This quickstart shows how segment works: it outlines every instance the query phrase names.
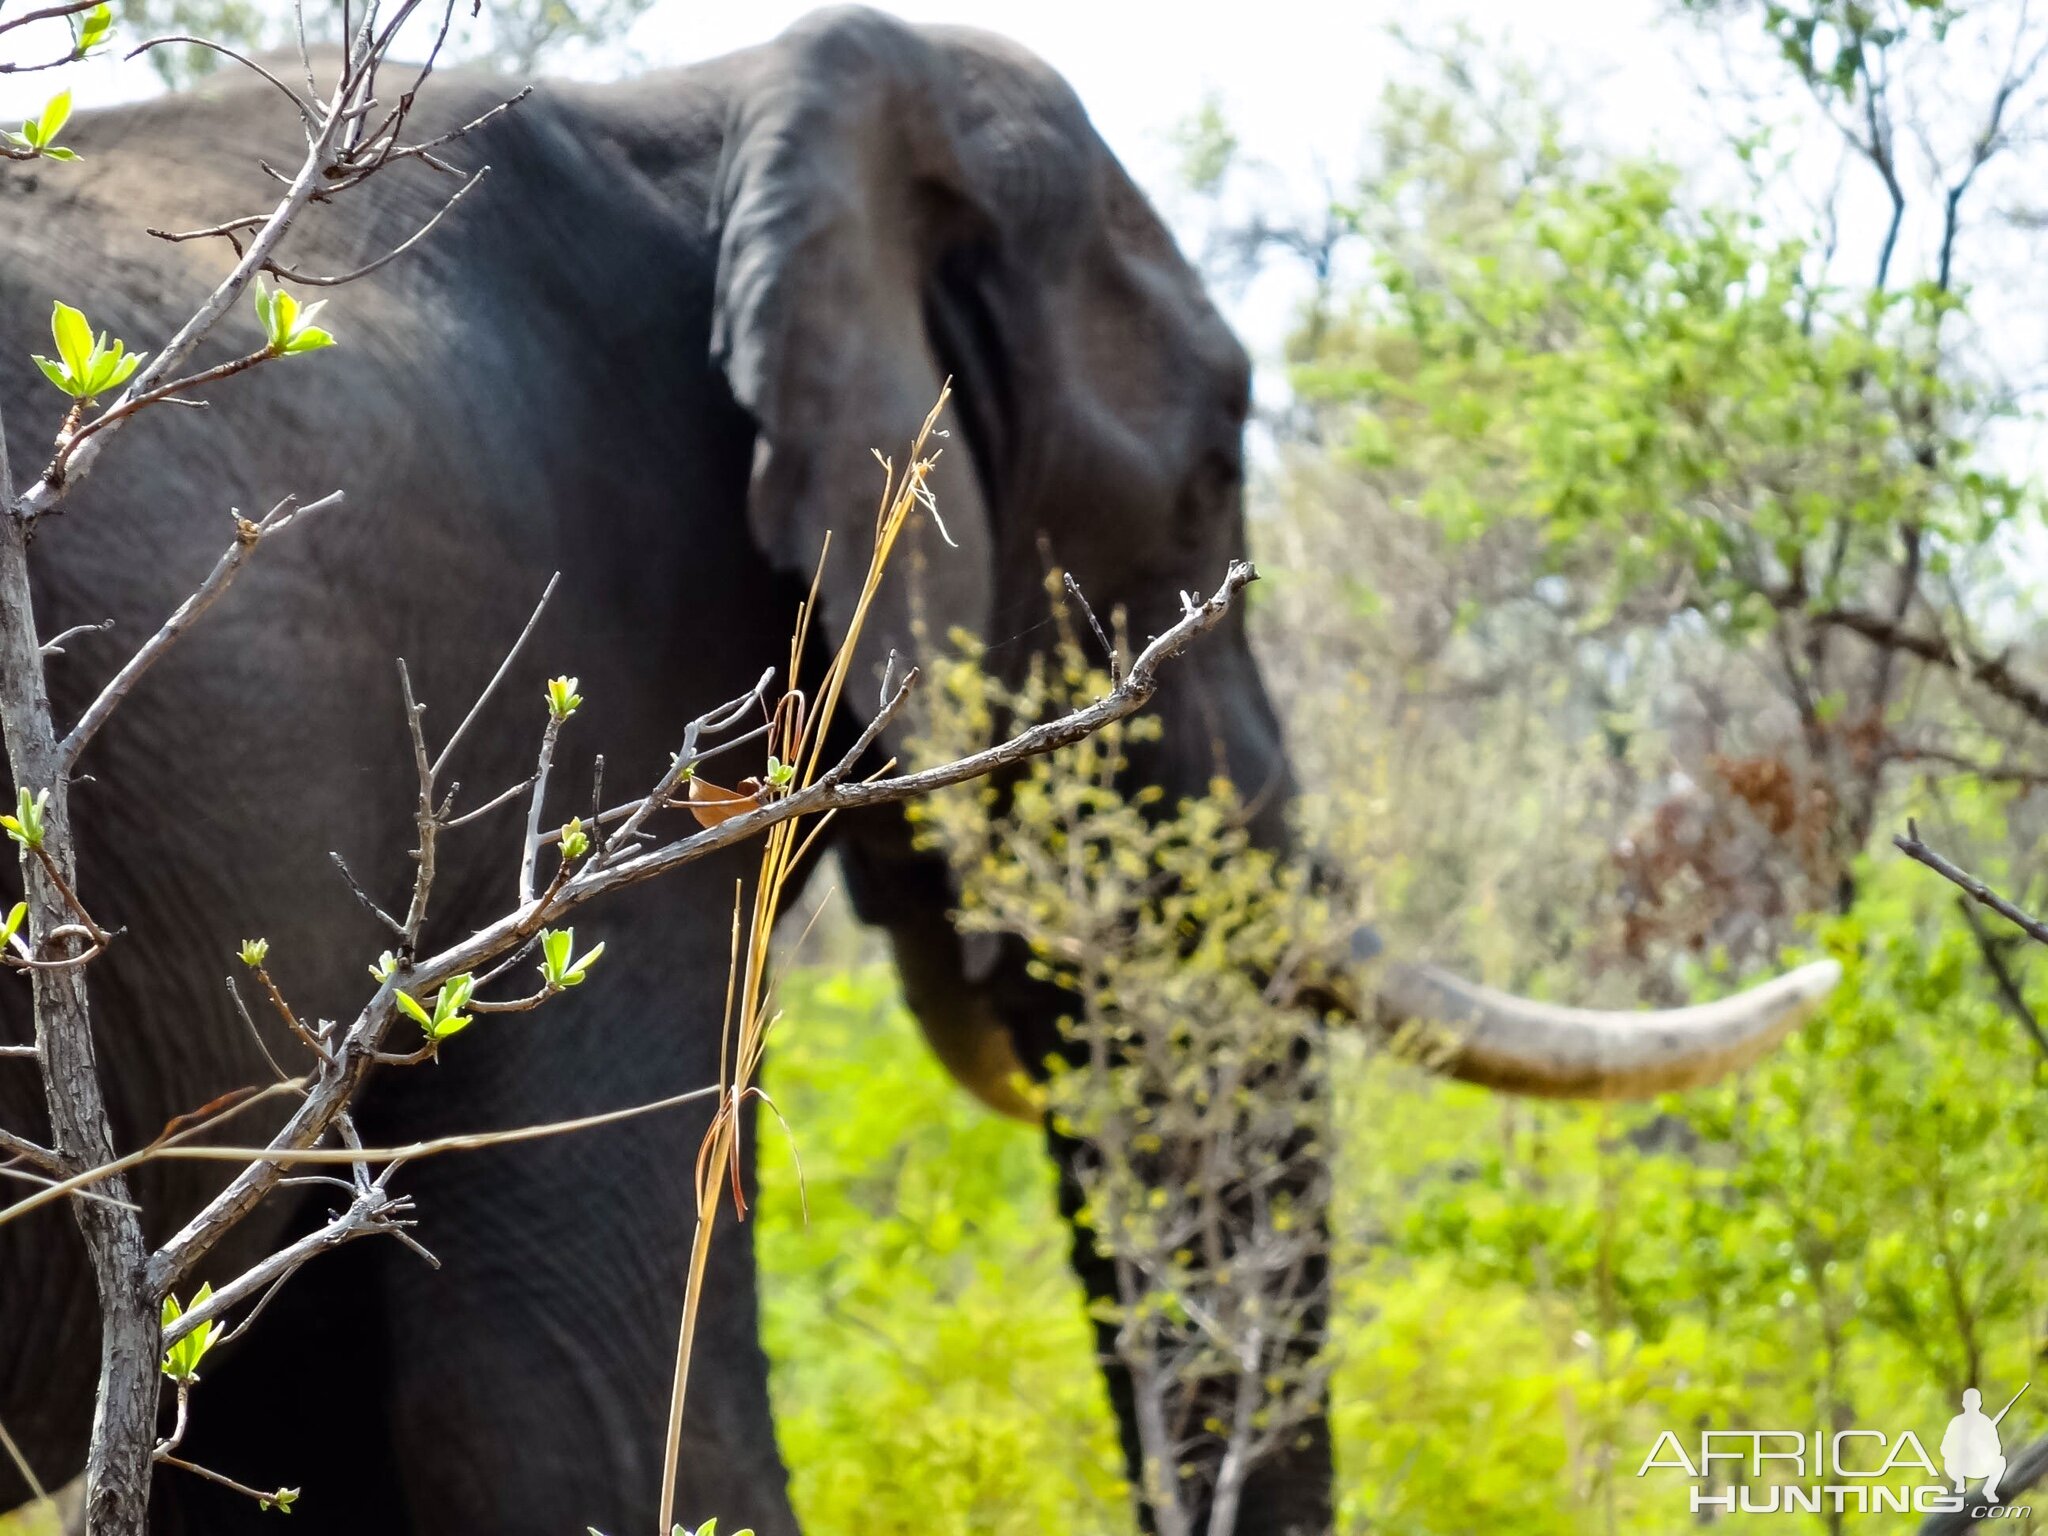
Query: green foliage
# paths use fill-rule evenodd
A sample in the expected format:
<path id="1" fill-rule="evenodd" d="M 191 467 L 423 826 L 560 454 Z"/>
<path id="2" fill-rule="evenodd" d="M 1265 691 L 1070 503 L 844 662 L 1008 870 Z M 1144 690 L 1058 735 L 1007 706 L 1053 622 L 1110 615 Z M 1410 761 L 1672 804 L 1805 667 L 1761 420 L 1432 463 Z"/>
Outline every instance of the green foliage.
<path id="1" fill-rule="evenodd" d="M 162 1373 L 174 1381 L 190 1384 L 198 1379 L 198 1367 L 216 1341 L 220 1328 L 218 1319 L 209 1319 L 196 1325 L 165 1350 L 161 1364 Z M 165 1295 L 161 1309 L 160 1323 L 165 1329 L 180 1319 L 188 1308 L 180 1304 L 174 1295 Z M 191 1308 L 198 1308 L 212 1297 L 212 1290 L 210 1283 L 202 1285 L 192 1298 Z"/>
<path id="2" fill-rule="evenodd" d="M 1954 550 L 1974 551 L 2029 508 L 2024 489 L 1975 461 L 1967 440 L 1933 440 L 1961 402 L 1922 343 L 1954 300 L 1925 288 L 1859 298 L 1815 288 L 1804 275 L 1805 248 L 1768 239 L 1754 214 L 1685 208 L 1669 168 L 1642 163 L 1540 189 L 1515 204 L 1481 242 L 1433 252 L 1428 266 L 1384 265 L 1379 290 L 1301 378 L 1316 396 L 1367 406 L 1354 431 L 1353 453 L 1455 538 L 1473 538 L 1504 518 L 1526 520 L 1540 533 L 1547 573 L 1603 571 L 1610 611 L 1654 585 L 1730 632 L 1770 622 L 1775 605 L 1839 605 L 1893 555 L 1900 526 L 1923 528 L 1931 569 L 1945 569 Z"/>
<path id="3" fill-rule="evenodd" d="M 296 355 L 336 345 L 333 334 L 311 323 L 326 305 L 324 300 L 302 306 L 297 299 L 282 288 L 272 290 L 259 276 L 254 288 L 253 304 L 265 333 L 267 349 L 272 356 Z"/>
<path id="4" fill-rule="evenodd" d="M 1849 98 L 1882 67 L 1876 63 L 1885 50 L 1919 34 L 1939 42 L 1964 9 L 1942 0 L 1899 0 L 1896 4 L 1878 5 L 1866 0 L 1813 0 L 1801 5 L 1768 0 L 1679 0 L 1680 8 L 1705 18 L 1754 11 L 1788 67 L 1819 94 Z"/>
<path id="5" fill-rule="evenodd" d="M 560 829 L 560 847 L 563 860 L 571 863 L 584 857 L 589 851 L 591 845 L 589 836 L 579 818 L 574 818 Z"/>
<path id="6" fill-rule="evenodd" d="M 1175 128 L 1173 138 L 1180 156 L 1179 179 L 1193 191 L 1203 195 L 1214 195 L 1220 190 L 1241 153 L 1242 146 L 1238 136 L 1229 123 L 1219 97 L 1211 93 L 1206 95 L 1197 110 Z"/>
<path id="7" fill-rule="evenodd" d="M 589 968 L 603 955 L 606 945 L 601 942 L 572 962 L 571 958 L 574 944 L 574 928 L 559 930 L 543 929 L 540 935 L 541 959 L 539 966 L 548 990 L 564 990 L 581 985 L 587 978 Z"/>
<path id="8" fill-rule="evenodd" d="M 397 1006 L 419 1025 L 431 1043 L 438 1044 L 469 1026 L 473 1021 L 472 1016 L 461 1011 L 468 1003 L 475 986 L 475 977 L 467 972 L 448 978 L 435 997 L 431 1013 L 406 991 L 399 989 L 394 993 Z"/>
<path id="9" fill-rule="evenodd" d="M 40 157 L 63 162 L 75 161 L 80 158 L 75 152 L 55 143 L 56 136 L 68 121 L 72 108 L 72 92 L 67 89 L 52 97 L 39 116 L 25 121 L 19 132 L 0 130 L 0 139 L 17 149 L 34 151 Z"/>
<path id="10" fill-rule="evenodd" d="M 110 4 L 102 3 L 74 18 L 76 27 L 75 56 L 82 59 L 110 40 L 114 21 Z"/>
<path id="11" fill-rule="evenodd" d="M 89 403 L 97 396 L 126 382 L 148 354 L 126 352 L 124 342 L 109 339 L 104 332 L 95 339 L 84 313 L 57 300 L 53 305 L 52 332 L 58 356 L 55 360 L 36 355 L 32 359 L 55 386 L 76 400 Z"/>
<path id="12" fill-rule="evenodd" d="M 1036 979 L 1057 983 L 1072 999 L 1046 1092 L 1054 1131 L 1089 1148 L 1076 1165 L 1083 1224 L 1115 1272 L 1118 1295 L 1097 1308 L 1138 1395 L 1148 1497 L 1157 1505 L 1179 1497 L 1185 1439 L 1156 1427 L 1197 1420 L 1224 1448 L 1229 1469 L 1256 1466 L 1316 1414 L 1327 1363 L 1299 1352 L 1318 1299 L 1299 1279 L 1327 1252 L 1328 1153 L 1322 1019 L 1299 999 L 1327 995 L 1334 920 L 1302 867 L 1252 843 L 1243 808 L 1226 781 L 1166 812 L 1156 788 L 1123 793 L 1129 741 L 1156 735 L 1156 721 L 1112 725 L 1076 746 L 1032 761 L 1004 785 L 972 784 L 938 792 L 909 809 L 922 843 L 945 853 L 960 889 L 959 927 L 1024 940 Z M 989 721 L 1032 722 L 1108 692 L 1110 679 L 1087 669 L 1063 609 L 1055 607 L 1063 642 L 1014 688 L 989 678 L 975 653 L 941 672 L 913 758 L 943 762 L 987 745 Z"/>
<path id="13" fill-rule="evenodd" d="M 1662 1429 L 1847 1426 L 1938 1431 L 1964 1385 L 2027 1379 L 2048 1279 L 2048 1176 L 2031 1153 L 2048 1127 L 2043 1063 L 1993 998 L 1968 927 L 1914 868 L 1896 862 L 1873 874 L 1855 911 L 1824 926 L 1822 943 L 1848 967 L 1843 988 L 1816 1019 L 1738 1081 L 1647 1107 L 1513 1104 L 1453 1086 L 1363 1076 L 1345 1123 L 1345 1296 L 1340 1443 L 1357 1447 L 1350 1516 L 1418 1532 L 1468 1530 L 1513 1507 L 1524 1531 L 1578 1532 L 1605 1509 L 1631 1529 L 1680 1531 L 1687 1523 L 1684 1487 L 1634 1476 Z M 1849 1515 L 1842 1530 L 1886 1531 L 1884 1518 Z"/>
<path id="14" fill-rule="evenodd" d="M 1079 1288 L 1067 1268 L 1068 1232 L 1056 1214 L 1052 1172 L 1038 1132 L 980 1110 L 936 1064 L 898 998 L 889 968 L 871 965 L 834 974 L 804 969 L 788 975 L 766 1082 L 801 1141 L 802 1179 L 777 1157 L 765 1156 L 757 1238 L 779 1442 L 792 1476 L 792 1498 L 807 1529 L 901 1536 L 960 1530 L 990 1536 L 1129 1531 L 1120 1464 Z"/>
<path id="15" fill-rule="evenodd" d="M 32 793 L 25 788 L 18 788 L 16 809 L 13 815 L 0 815 L 0 829 L 4 829 L 8 837 L 27 851 L 42 848 L 45 835 L 45 814 L 50 792 L 46 789 Z"/>
<path id="16" fill-rule="evenodd" d="M 548 706 L 551 718 L 558 722 L 566 721 L 582 705 L 583 697 L 578 690 L 578 679 L 570 676 L 562 676 L 549 680 L 546 690 Z"/>
<path id="17" fill-rule="evenodd" d="M 239 950 L 239 957 L 244 965 L 252 969 L 260 968 L 265 964 L 269 950 L 268 939 L 258 938 L 243 941 Z"/>
<path id="18" fill-rule="evenodd" d="M 1329 1057 L 1339 1094 L 1334 1409 L 1344 1534 L 1391 1529 L 1441 1536 L 1506 1526 L 1522 1536 L 1580 1536 L 1612 1511 L 1621 1528 L 1677 1536 L 1694 1528 L 1682 1486 L 1634 1475 L 1662 1429 L 1836 1425 L 1938 1432 L 1964 1383 L 2026 1380 L 2048 1287 L 2048 1173 L 2032 1153 L 2048 1130 L 2041 1063 L 1991 995 L 1960 917 L 1910 869 L 1894 865 L 1824 937 L 1849 974 L 1832 1006 L 1742 1080 L 1651 1106 L 1609 1107 L 1512 1101 L 1375 1061 L 1354 1037 Z M 794 973 L 769 1077 L 802 1142 L 809 1224 L 793 1171 L 768 1160 L 759 1239 L 777 1411 L 799 1515 L 817 1529 L 1128 1532 L 1110 1430 L 1038 1136 L 981 1112 L 934 1066 L 882 968 Z M 1805 1528 L 1772 1515 L 1725 1521 L 1732 1536 Z M 1845 1533 L 1880 1536 L 1884 1517 L 1848 1515 Z M 2022 1400 L 2015 1434 L 2030 1438 L 2046 1421 Z M 2048 1009 L 2048 981 L 2034 981 L 2029 1001 Z"/>

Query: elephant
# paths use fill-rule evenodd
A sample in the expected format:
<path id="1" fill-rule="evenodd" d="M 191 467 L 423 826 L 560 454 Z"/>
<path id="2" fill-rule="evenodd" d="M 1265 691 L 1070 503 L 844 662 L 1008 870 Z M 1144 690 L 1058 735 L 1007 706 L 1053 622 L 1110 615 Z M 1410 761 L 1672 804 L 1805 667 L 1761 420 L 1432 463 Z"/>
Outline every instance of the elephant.
<path id="1" fill-rule="evenodd" d="M 691 714 L 744 692 L 784 648 L 829 531 L 818 609 L 827 639 L 846 636 L 872 524 L 876 449 L 898 452 L 951 378 L 953 440 L 933 474 L 948 539 L 921 520 L 863 635 L 856 677 L 957 627 L 1025 651 L 1043 639 L 1042 545 L 1136 635 L 1156 633 L 1242 554 L 1248 360 L 1159 219 L 1051 68 L 999 37 L 840 8 L 743 53 L 614 85 L 545 84 L 464 143 L 493 173 L 420 247 L 338 292 L 328 319 L 341 345 L 215 386 L 207 413 L 146 412 L 35 537 L 36 600 L 45 632 L 114 618 L 49 662 L 57 717 L 74 719 L 124 653 L 196 585 L 230 532 L 226 511 L 346 488 L 348 503 L 261 550 L 238 585 L 142 683 L 89 747 L 74 798 L 84 896 L 121 935 L 90 972 L 98 1047 L 123 1148 L 231 1090 L 268 1081 L 294 1040 L 238 1021 L 220 983 L 240 937 L 265 935 L 278 981 L 304 1015 L 353 1013 L 386 933 L 330 865 L 332 851 L 379 900 L 406 888 L 414 786 L 393 658 L 445 732 L 499 664 L 552 571 L 561 582 L 501 696 L 536 712 L 470 733 L 456 773 L 477 798 L 529 774 L 544 677 L 579 676 L 608 787 L 654 782 Z M 708 1105 L 579 1134 L 416 1163 L 404 1180 L 438 1271 L 395 1241 L 357 1242 L 304 1268 L 204 1377 L 183 1454 L 245 1482 L 298 1484 L 302 1530 L 536 1536 L 642 1527 L 655 1500 L 698 1148 Z M 260 207 L 295 126 L 269 83 L 245 76 L 73 120 L 78 163 L 0 170 L 0 407 L 18 466 L 57 429 L 61 406 L 27 360 L 58 297 L 138 347 L 169 333 L 227 268 L 221 240 L 151 240 Z M 593 1114 L 716 1081 L 732 890 L 751 865 L 742 847 L 587 912 L 611 948 L 602 974 L 534 1015 L 482 1020 L 429 1067 L 380 1071 L 360 1104 L 360 1133 L 374 1145 Z M 1447 1071 L 1517 1092 L 1637 1095 L 1706 1080 L 1767 1050 L 1830 979 L 1810 969 L 1701 1011 L 1621 1017 L 1526 1004 L 1424 968 L 1379 967 L 1368 1021 L 1448 1020 Z M 956 935 L 948 874 L 892 810 L 838 823 L 833 842 L 857 913 L 887 933 L 908 999 L 940 1058 L 988 1101 L 1015 1110 L 1003 1075 L 1056 1049 L 1058 1003 L 1009 950 Z M 726 1222 L 713 1250 L 681 1454 L 684 1519 L 796 1533 L 770 1411 L 749 1226 Z M 48 1484 L 82 1466 L 96 1360 L 93 1294 L 69 1215 L 57 1205 L 0 1227 L 0 1421 Z M 1284 847 L 1292 782 L 1281 731 L 1236 612 L 1169 673 L 1131 774 L 1172 796 L 1199 793 L 1220 770 L 1245 790 L 1259 842 Z M 341 271 L 402 242 L 432 216 L 448 184 L 418 164 L 310 213 L 288 256 L 299 270 Z M 1238 1529 L 1252 1536 L 1323 1532 L 1332 1522 L 1331 1440 L 1322 1417 L 1253 1476 Z M 439 930 L 455 935 L 508 905 L 516 806 L 470 827 L 441 856 Z M 234 1493 L 165 1467 L 152 1497 L 153 1531 L 231 1533 L 266 1517 Z M 226 1274 L 321 1218 L 318 1183 L 280 1192 L 213 1259 Z M 134 1182 L 155 1242 L 218 1186 L 205 1164 L 153 1163 Z M 513 91 L 488 74 L 441 70 L 419 109 L 445 127 L 473 120 Z M 42 1104 L 28 1064 L 0 1057 L 0 1125 L 39 1135 Z M 31 1038 L 25 990 L 0 986 L 0 1041 Z M 588 757 L 561 770 L 564 814 L 594 792 Z M 0 1509 L 27 1496 L 12 1463 L 0 1458 Z M 1076 1268 L 1099 1292 L 1102 1267 L 1077 1229 Z M 1127 1385 L 1109 1387 L 1135 1455 Z"/>

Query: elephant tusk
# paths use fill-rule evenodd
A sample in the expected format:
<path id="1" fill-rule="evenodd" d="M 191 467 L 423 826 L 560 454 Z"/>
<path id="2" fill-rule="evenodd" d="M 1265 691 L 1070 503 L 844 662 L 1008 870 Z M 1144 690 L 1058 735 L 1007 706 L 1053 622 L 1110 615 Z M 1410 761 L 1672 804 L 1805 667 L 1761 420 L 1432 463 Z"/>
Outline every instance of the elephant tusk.
<path id="1" fill-rule="evenodd" d="M 1829 994 L 1842 976 L 1839 963 L 1823 959 L 1758 986 L 1713 1002 L 1671 1010 L 1607 1011 L 1544 1004 L 1478 985 L 1429 965 L 1394 965 L 1378 980 L 1376 1018 L 1403 1049 L 1456 1079 L 1506 1092 L 1555 1098 L 1636 1099 L 1707 1084 L 1754 1061 L 1770 1050 Z"/>

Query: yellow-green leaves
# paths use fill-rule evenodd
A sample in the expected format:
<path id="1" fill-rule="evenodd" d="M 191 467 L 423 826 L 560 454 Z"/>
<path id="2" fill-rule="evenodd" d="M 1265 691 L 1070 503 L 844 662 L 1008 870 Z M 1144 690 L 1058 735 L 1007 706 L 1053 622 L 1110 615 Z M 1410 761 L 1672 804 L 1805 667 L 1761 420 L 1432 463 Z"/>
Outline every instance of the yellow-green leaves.
<path id="1" fill-rule="evenodd" d="M 571 822 L 563 826 L 560 831 L 560 844 L 562 857 L 568 863 L 582 858 L 590 849 L 590 840 L 580 818 L 572 818 Z"/>
<path id="2" fill-rule="evenodd" d="M 82 59 L 110 39 L 114 18 L 110 4 L 101 3 L 77 18 L 77 33 L 74 56 Z"/>
<path id="3" fill-rule="evenodd" d="M 542 956 L 539 967 L 549 990 L 563 990 L 580 985 L 587 977 L 588 970 L 602 955 L 606 946 L 602 941 L 572 963 L 571 959 L 574 943 L 574 929 L 569 928 L 561 930 L 544 929 L 540 935 Z"/>
<path id="4" fill-rule="evenodd" d="M 430 1042 L 439 1043 L 466 1028 L 473 1021 L 471 1016 L 461 1011 L 468 1003 L 475 986 L 475 977 L 468 972 L 447 979 L 436 996 L 431 1013 L 406 991 L 398 990 L 395 995 L 398 1006 L 421 1027 Z"/>
<path id="5" fill-rule="evenodd" d="M 14 815 L 0 815 L 0 828 L 6 831 L 7 836 L 25 849 L 39 849 L 43 844 L 45 833 L 45 813 L 50 793 L 47 788 L 33 794 L 24 787 L 17 790 L 17 806 Z"/>
<path id="6" fill-rule="evenodd" d="M 265 1513 L 274 1508 L 282 1514 L 289 1514 L 301 1493 L 300 1488 L 279 1488 L 272 1493 L 258 1500 L 259 1509 Z"/>
<path id="7" fill-rule="evenodd" d="M 584 701 L 577 689 L 579 680 L 571 675 L 551 679 L 547 685 L 547 698 L 551 718 L 557 722 L 566 721 Z"/>
<path id="8" fill-rule="evenodd" d="M 269 352 L 276 356 L 295 355 L 335 345 L 335 338 L 327 331 L 311 323 L 325 306 L 326 300 L 304 305 L 282 288 L 271 290 L 260 278 L 256 284 L 254 305 L 264 329 Z"/>
<path id="9" fill-rule="evenodd" d="M 244 965 L 252 969 L 260 968 L 266 961 L 269 947 L 267 939 L 256 938 L 243 941 L 239 950 L 239 957 Z"/>
<path id="10" fill-rule="evenodd" d="M 783 762 L 771 754 L 768 759 L 765 778 L 768 785 L 777 789 L 787 789 L 794 783 L 796 771 L 795 764 Z"/>
<path id="11" fill-rule="evenodd" d="M 55 386 L 76 400 L 88 401 L 125 383 L 148 354 L 126 352 L 124 342 L 110 339 L 102 332 L 96 340 L 85 315 L 77 309 L 58 301 L 53 305 L 52 334 L 58 356 L 55 360 L 37 355 L 32 359 Z"/>
<path id="12" fill-rule="evenodd" d="M 217 1320 L 209 1319 L 198 1324 L 165 1350 L 161 1363 L 162 1373 L 176 1382 L 187 1383 L 197 1380 L 199 1365 L 216 1340 L 218 1329 Z M 166 1329 L 186 1312 L 174 1295 L 166 1295 L 162 1304 L 161 1325 Z M 212 1297 L 211 1283 L 202 1285 L 193 1297 L 191 1305 L 195 1309 Z"/>
<path id="13" fill-rule="evenodd" d="M 12 942 L 21 929 L 28 911 L 26 901 L 17 903 L 0 926 L 0 949 L 3 949 Z"/>
<path id="14" fill-rule="evenodd" d="M 59 161 L 74 161 L 80 158 L 75 152 L 56 143 L 55 138 L 67 122 L 72 110 L 72 93 L 67 89 L 50 99 L 40 116 L 26 120 L 20 131 L 0 131 L 0 137 L 16 149 L 32 151 L 42 157 Z"/>
<path id="15" fill-rule="evenodd" d="M 389 949 L 380 954 L 379 960 L 368 967 L 369 972 L 373 979 L 381 985 L 395 973 L 398 963 L 396 955 Z"/>

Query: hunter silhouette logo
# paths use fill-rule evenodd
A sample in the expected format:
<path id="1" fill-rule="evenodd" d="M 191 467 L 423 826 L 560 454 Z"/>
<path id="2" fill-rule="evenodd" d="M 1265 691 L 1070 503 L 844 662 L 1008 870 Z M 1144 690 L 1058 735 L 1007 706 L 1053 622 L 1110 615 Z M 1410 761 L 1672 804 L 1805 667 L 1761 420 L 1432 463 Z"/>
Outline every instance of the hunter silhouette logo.
<path id="1" fill-rule="evenodd" d="M 1691 1513 L 1919 1513 L 1967 1512 L 1974 1521 L 2029 1516 L 2030 1506 L 2000 1503 L 2000 1485 L 2008 1467 L 1998 1426 L 2029 1388 L 2023 1385 L 1994 1416 L 1983 1412 L 1981 1395 L 1974 1387 L 1962 1393 L 1961 1412 L 1951 1419 L 1939 1443 L 1940 1468 L 1912 1429 L 1895 1436 L 1877 1429 L 1851 1428 L 1832 1433 L 1791 1430 L 1701 1430 L 1695 1448 L 1668 1429 L 1660 1435 L 1636 1475 L 1666 1468 L 1686 1475 Z M 1969 1483 L 1982 1481 L 1978 1494 L 1967 1494 Z"/>
<path id="2" fill-rule="evenodd" d="M 1997 1486 L 2007 1467 L 1997 1426 L 2031 1383 L 2022 1387 L 1996 1416 L 1988 1418 L 1981 1412 L 1981 1394 L 1974 1388 L 1965 1391 L 1962 1397 L 1962 1413 L 1952 1419 L 1943 1437 L 1940 1448 L 1944 1469 L 1952 1480 L 1956 1494 L 1962 1494 L 1969 1479 L 1984 1478 L 1982 1496 L 1987 1503 L 1997 1503 Z"/>

